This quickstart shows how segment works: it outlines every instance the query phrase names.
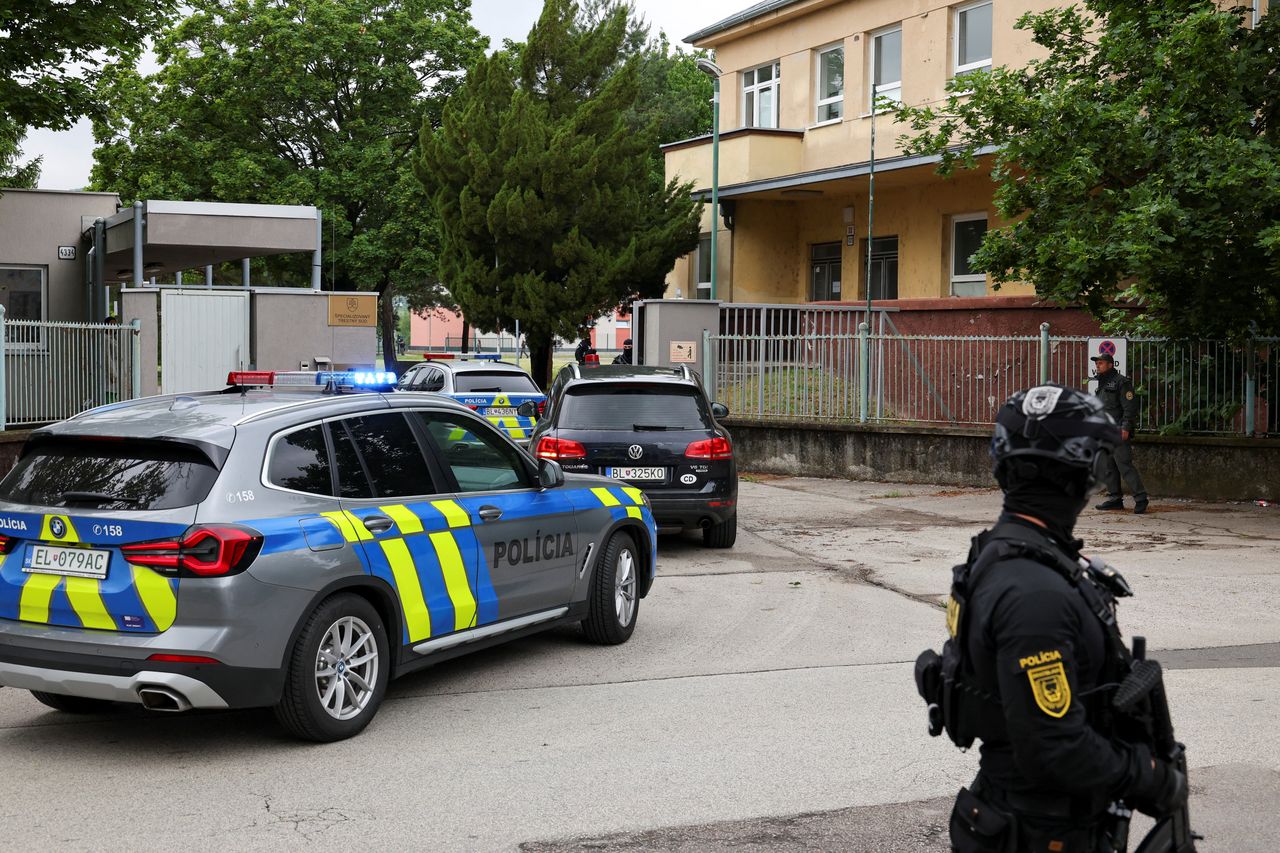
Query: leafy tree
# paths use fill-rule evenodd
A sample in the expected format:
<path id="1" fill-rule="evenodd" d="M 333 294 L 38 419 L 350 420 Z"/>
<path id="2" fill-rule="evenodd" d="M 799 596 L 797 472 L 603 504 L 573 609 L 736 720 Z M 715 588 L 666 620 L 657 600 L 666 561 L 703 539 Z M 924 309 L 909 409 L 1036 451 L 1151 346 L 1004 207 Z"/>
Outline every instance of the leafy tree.
<path id="1" fill-rule="evenodd" d="M 480 329 L 513 331 L 517 319 L 527 337 L 536 381 L 549 383 L 553 339 L 575 337 L 586 322 L 629 298 L 658 296 L 674 260 L 697 245 L 700 207 L 689 198 L 688 187 L 664 182 L 649 169 L 657 138 L 652 124 L 637 130 L 627 120 L 640 94 L 638 60 L 617 61 L 628 31 L 627 11 L 615 8 L 594 24 L 581 22 L 573 0 L 548 0 L 526 43 L 518 51 L 503 50 L 478 62 L 445 110 L 441 127 L 424 125 L 417 172 L 432 197 L 441 230 L 440 274 L 469 321 Z"/>
<path id="2" fill-rule="evenodd" d="M 20 164 L 20 142 L 30 126 L 64 130 L 82 116 L 98 114 L 101 106 L 94 96 L 95 79 L 107 61 L 135 59 L 144 36 L 163 21 L 173 5 L 171 0 L 82 0 L 76 4 L 49 0 L 0 0 L 0 121 L 0 187 L 34 188 L 39 178 L 40 158 Z"/>
<path id="3" fill-rule="evenodd" d="M 989 231 L 973 261 L 1000 282 L 1030 280 L 1040 295 L 1060 303 L 1082 303 L 1115 326 L 1183 337 L 1242 337 L 1280 333 L 1280 72 L 1280 16 L 1268 13 L 1255 29 L 1245 25 L 1245 9 L 1222 11 L 1210 0 L 1084 0 L 1083 4 L 1023 16 L 1017 27 L 1028 31 L 1048 55 L 1022 69 L 1001 68 L 952 80 L 945 106 L 900 109 L 898 118 L 913 123 L 908 150 L 943 154 L 940 172 L 976 165 L 981 147 L 994 146 L 995 207 L 1011 225 Z"/>
<path id="4" fill-rule="evenodd" d="M 0 86 L 0 116 L 21 130 L 30 127 L 65 129 L 81 117 L 100 113 L 100 105 L 94 94 L 94 81 L 107 62 L 136 60 L 142 40 L 164 22 L 174 5 L 173 0 L 79 0 L 73 4 L 56 0 L 0 0 Z"/>
<path id="5" fill-rule="evenodd" d="M 336 245 L 326 246 L 325 273 L 334 267 L 333 289 L 371 289 L 379 292 L 384 359 L 395 362 L 393 293 L 403 294 L 418 310 L 447 300 L 435 276 L 436 233 L 426 196 L 410 167 L 419 128 L 438 124 L 445 101 L 460 83 L 460 71 L 482 54 L 485 41 L 470 23 L 469 0 L 194 0 L 189 16 L 156 38 L 160 71 L 145 77 L 125 65 L 112 68 L 104 89 L 111 112 L 95 124 L 94 186 L 118 191 L 126 198 L 158 197 L 320 206 Z M 297 255 L 257 261 L 277 283 L 309 282 L 310 258 Z"/>
<path id="6" fill-rule="evenodd" d="M 39 178 L 41 157 L 24 163 L 20 162 L 22 134 L 21 129 L 0 118 L 0 187 L 21 188 L 27 189 L 36 187 Z"/>

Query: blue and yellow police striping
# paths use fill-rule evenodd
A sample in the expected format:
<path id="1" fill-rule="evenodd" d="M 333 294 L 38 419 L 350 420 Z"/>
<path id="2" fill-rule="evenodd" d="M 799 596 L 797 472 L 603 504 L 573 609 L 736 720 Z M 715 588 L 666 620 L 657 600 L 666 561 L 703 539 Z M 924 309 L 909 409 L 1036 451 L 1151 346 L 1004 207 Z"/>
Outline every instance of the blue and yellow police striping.
<path id="1" fill-rule="evenodd" d="M 110 551 L 105 578 L 87 577 L 51 573 L 32 566 L 30 547 L 0 557 L 0 617 L 52 626 L 141 633 L 165 632 L 175 621 L 179 580 L 162 576 L 148 568 L 128 564 L 116 545 L 177 535 L 187 528 L 183 525 L 85 518 L 62 514 L 0 513 L 0 528 L 12 534 L 24 534 L 31 542 L 59 547 Z"/>

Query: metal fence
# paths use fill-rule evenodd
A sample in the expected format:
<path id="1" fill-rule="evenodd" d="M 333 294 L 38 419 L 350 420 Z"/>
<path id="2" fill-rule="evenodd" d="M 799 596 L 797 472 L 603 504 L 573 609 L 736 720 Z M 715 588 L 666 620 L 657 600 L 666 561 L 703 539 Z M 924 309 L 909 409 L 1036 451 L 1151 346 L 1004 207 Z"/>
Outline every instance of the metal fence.
<path id="1" fill-rule="evenodd" d="M 896 334 L 891 317 L 881 314 L 861 329 L 862 317 L 813 319 L 779 329 L 734 317 L 727 323 L 735 331 L 706 336 L 705 350 L 711 355 L 716 397 L 739 415 L 765 419 L 879 422 L 984 426 L 991 424 L 999 405 L 1013 393 L 1046 380 L 1081 388 L 1089 387 L 1088 338 L 1051 336 L 1046 325 L 1038 336 L 917 336 Z M 1243 347 L 1220 341 L 1181 342 L 1144 338 L 1129 339 L 1128 368 L 1140 401 L 1137 429 L 1157 432 L 1237 435 L 1280 434 L 1280 340 L 1260 340 Z"/>
<path id="2" fill-rule="evenodd" d="M 0 339 L 3 343 L 3 358 L 0 364 L 0 429 L 16 426 L 30 426 L 65 419 L 92 407 L 139 396 L 141 386 L 139 329 L 137 325 L 97 324 L 4 320 L 4 308 L 0 305 Z"/>

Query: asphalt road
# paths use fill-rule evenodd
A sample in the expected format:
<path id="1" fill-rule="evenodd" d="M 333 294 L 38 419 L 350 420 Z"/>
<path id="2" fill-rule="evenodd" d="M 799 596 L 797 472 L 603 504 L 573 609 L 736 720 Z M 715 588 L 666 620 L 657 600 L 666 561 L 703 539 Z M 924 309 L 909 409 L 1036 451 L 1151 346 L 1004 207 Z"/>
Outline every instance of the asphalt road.
<path id="1" fill-rule="evenodd" d="M 47 710 L 21 691 L 0 689 L 0 850 L 172 849 L 741 850 L 942 851 L 949 797 L 972 776 L 976 759 L 927 736 L 909 672 L 916 652 L 943 639 L 941 598 L 971 535 L 995 514 L 999 497 L 990 491 L 772 478 L 742 484 L 740 542 L 731 552 L 704 551 L 693 539 L 662 541 L 659 576 L 630 644 L 597 649 L 567 629 L 454 661 L 396 682 L 372 727 L 353 741 L 324 746 L 299 744 L 284 737 L 267 712 L 71 717 Z M 1169 687 L 1178 733 L 1189 744 L 1195 827 L 1208 837 L 1201 851 L 1272 851 L 1270 828 L 1280 807 L 1280 740 L 1275 735 L 1280 687 L 1280 519 L 1275 508 L 1157 503 L 1149 516 L 1088 512 L 1078 531 L 1124 572 L 1139 594 L 1121 610 L 1127 632 L 1147 635 L 1153 653 L 1170 665 Z"/>

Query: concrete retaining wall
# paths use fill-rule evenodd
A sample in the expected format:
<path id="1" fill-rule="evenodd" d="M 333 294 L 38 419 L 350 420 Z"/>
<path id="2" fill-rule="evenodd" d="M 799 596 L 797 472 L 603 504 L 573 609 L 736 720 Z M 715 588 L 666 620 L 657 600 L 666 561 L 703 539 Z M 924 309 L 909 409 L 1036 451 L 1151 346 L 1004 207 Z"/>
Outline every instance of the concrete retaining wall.
<path id="1" fill-rule="evenodd" d="M 988 452 L 990 431 L 978 429 L 841 424 L 786 424 L 731 418 L 726 423 L 733 435 L 739 465 L 742 470 L 791 475 L 912 483 L 975 486 L 994 486 Z M 1152 496 L 1220 500 L 1280 499 L 1280 439 L 1138 436 L 1134 451 L 1136 463 Z"/>

